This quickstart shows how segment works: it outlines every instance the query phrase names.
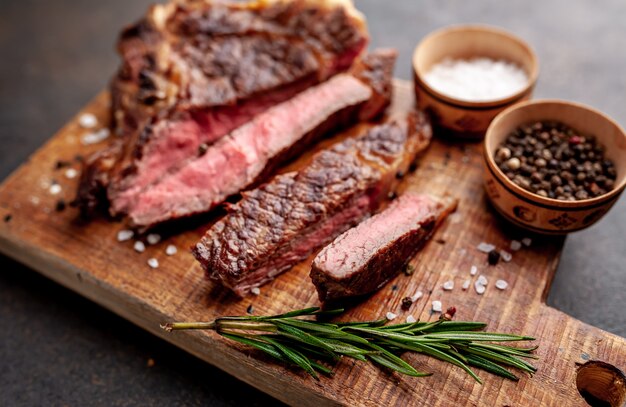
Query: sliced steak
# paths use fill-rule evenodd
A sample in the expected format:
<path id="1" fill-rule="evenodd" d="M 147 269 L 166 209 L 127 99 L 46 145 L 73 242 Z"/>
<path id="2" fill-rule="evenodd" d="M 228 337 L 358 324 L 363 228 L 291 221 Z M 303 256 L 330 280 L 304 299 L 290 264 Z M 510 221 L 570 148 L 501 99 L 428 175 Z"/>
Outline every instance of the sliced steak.
<path id="1" fill-rule="evenodd" d="M 357 138 L 350 138 L 316 154 L 308 165 L 299 171 L 280 175 L 256 189 L 244 193 L 241 201 L 229 207 L 229 214 L 211 227 L 192 251 L 207 273 L 240 296 L 246 295 L 252 288 L 266 283 L 303 260 L 337 236 L 374 212 L 397 186 L 396 172 L 407 170 L 419 151 L 426 149 L 432 135 L 430 125 L 422 113 L 412 113 L 405 119 L 373 127 Z"/>
<path id="2" fill-rule="evenodd" d="M 141 191 L 164 175 L 177 169 L 189 159 L 196 157 L 203 144 L 210 144 L 273 105 L 286 100 L 305 89 L 349 68 L 367 44 L 368 36 L 363 17 L 355 10 L 350 0 L 282 0 L 239 2 L 180 0 L 153 6 L 142 20 L 123 31 L 117 46 L 123 62 L 111 84 L 113 130 L 121 138 L 105 151 L 87 159 L 76 201 L 86 214 L 98 205 L 98 198 L 107 197 L 113 203 L 110 209 L 113 214 L 123 213 Z"/>
<path id="3" fill-rule="evenodd" d="M 455 210 L 458 201 L 450 198 L 439 199 L 426 195 L 406 193 L 391 203 L 387 209 L 366 220 L 342 234 L 320 252 L 313 262 L 310 276 L 317 290 L 320 301 L 329 301 L 372 293 L 380 288 L 400 271 L 432 235 L 437 225 L 451 212 Z"/>
<path id="4" fill-rule="evenodd" d="M 222 203 L 226 198 L 262 180 L 280 165 L 290 159 L 333 130 L 343 128 L 359 121 L 371 119 L 379 115 L 390 102 L 392 74 L 396 55 L 395 51 L 381 50 L 370 54 L 357 64 L 354 73 L 336 75 L 329 80 L 306 90 L 293 98 L 269 109 L 206 148 L 202 155 L 147 189 L 130 201 L 129 218 L 134 227 L 146 228 L 162 222 L 207 211 Z M 163 150 L 162 155 L 170 154 Z"/>

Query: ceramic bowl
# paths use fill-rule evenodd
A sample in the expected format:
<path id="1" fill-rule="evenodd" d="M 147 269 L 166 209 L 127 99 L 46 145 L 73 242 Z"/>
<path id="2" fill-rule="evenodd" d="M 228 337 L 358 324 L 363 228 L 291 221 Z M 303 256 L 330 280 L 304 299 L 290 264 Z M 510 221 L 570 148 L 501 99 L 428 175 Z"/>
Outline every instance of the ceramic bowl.
<path id="1" fill-rule="evenodd" d="M 487 194 L 494 207 L 508 220 L 526 229 L 543 234 L 564 234 L 589 227 L 605 215 L 617 200 L 626 186 L 626 133 L 616 122 L 602 113 L 588 106 L 560 100 L 538 100 L 519 104 L 500 113 L 492 122 L 488 129 L 484 140 L 485 186 Z M 603 195 L 588 199 L 576 201 L 563 201 L 540 196 L 530 192 L 513 183 L 497 166 L 494 160 L 494 155 L 499 145 L 509 134 L 520 126 L 540 121 L 558 121 L 576 130 L 582 135 L 594 135 L 606 149 L 605 156 L 615 164 L 617 173 L 614 189 Z"/>
<path id="2" fill-rule="evenodd" d="M 521 39 L 499 28 L 476 25 L 464 25 L 444 28 L 430 34 L 421 41 L 415 50 L 413 57 L 413 70 L 416 99 L 418 107 L 430 114 L 435 125 L 443 131 L 456 137 L 477 139 L 482 137 L 493 118 L 503 110 L 512 105 L 530 98 L 538 76 L 538 64 L 536 55 L 528 44 Z M 483 57 L 515 63 L 524 69 L 528 77 L 527 85 L 518 92 L 506 98 L 477 102 L 456 99 L 441 93 L 427 84 L 423 79 L 425 74 L 436 64 L 446 58 L 459 59 L 469 59 L 475 57 Z"/>

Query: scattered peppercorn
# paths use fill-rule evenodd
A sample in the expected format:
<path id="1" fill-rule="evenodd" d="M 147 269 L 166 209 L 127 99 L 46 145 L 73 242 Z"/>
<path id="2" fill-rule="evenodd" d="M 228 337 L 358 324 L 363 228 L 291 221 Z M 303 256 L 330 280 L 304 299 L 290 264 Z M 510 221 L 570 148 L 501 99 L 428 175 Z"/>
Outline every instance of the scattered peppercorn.
<path id="1" fill-rule="evenodd" d="M 253 306 L 252 305 L 251 303 L 247 308 L 246 312 L 249 314 L 252 314 L 254 310 Z"/>
<path id="2" fill-rule="evenodd" d="M 415 267 L 410 264 L 407 264 L 404 270 L 404 273 L 408 276 L 412 275 L 414 273 L 415 269 Z"/>
<path id="3" fill-rule="evenodd" d="M 12 215 L 10 214 L 8 214 L 4 216 L 4 222 L 7 223 L 11 221 L 12 217 Z"/>
<path id="4" fill-rule="evenodd" d="M 62 160 L 58 160 L 55 165 L 55 169 L 57 170 L 68 167 L 72 164 L 68 161 Z"/>
<path id="5" fill-rule="evenodd" d="M 438 244 L 441 244 L 442 245 L 446 243 L 446 241 L 442 238 L 437 238 L 436 240 L 435 238 L 435 242 Z"/>
<path id="6" fill-rule="evenodd" d="M 409 310 L 411 306 L 413 303 L 412 299 L 410 297 L 406 297 L 402 299 L 401 308 L 401 309 L 405 311 Z"/>
<path id="7" fill-rule="evenodd" d="M 61 199 L 62 200 L 57 201 L 55 208 L 55 209 L 57 212 L 61 212 L 65 210 L 67 205 L 66 205 L 65 201 Z"/>
<path id="8" fill-rule="evenodd" d="M 604 157 L 604 147 L 591 135 L 583 136 L 573 129 L 561 123 L 555 122 L 537 122 L 532 124 L 522 126 L 509 134 L 507 138 L 497 149 L 494 154 L 494 159 L 507 178 L 522 188 L 540 196 L 554 199 L 574 201 L 603 195 L 613 189 L 617 173 L 613 162 Z"/>
<path id="9" fill-rule="evenodd" d="M 440 318 L 448 321 L 452 320 L 456 312 L 456 307 L 452 306 L 453 307 L 449 307 L 446 311 Z"/>
<path id="10" fill-rule="evenodd" d="M 491 250 L 488 254 L 488 263 L 491 265 L 495 265 L 498 263 L 500 259 L 500 255 L 499 251 L 495 250 Z"/>
<path id="11" fill-rule="evenodd" d="M 392 291 L 396 291 L 398 290 L 398 286 L 395 284 L 393 285 L 392 285 L 391 289 Z"/>
<path id="12" fill-rule="evenodd" d="M 208 145 L 205 143 L 203 143 L 199 145 L 198 150 L 198 154 L 199 156 L 203 156 L 207 151 L 208 149 Z"/>
<path id="13" fill-rule="evenodd" d="M 405 174 L 403 170 L 402 172 L 401 170 L 396 173 L 396 177 L 397 179 L 401 179 L 404 178 Z"/>
<path id="14" fill-rule="evenodd" d="M 394 191 L 392 191 L 388 193 L 388 199 L 391 200 L 395 200 L 397 197 L 397 193 Z"/>

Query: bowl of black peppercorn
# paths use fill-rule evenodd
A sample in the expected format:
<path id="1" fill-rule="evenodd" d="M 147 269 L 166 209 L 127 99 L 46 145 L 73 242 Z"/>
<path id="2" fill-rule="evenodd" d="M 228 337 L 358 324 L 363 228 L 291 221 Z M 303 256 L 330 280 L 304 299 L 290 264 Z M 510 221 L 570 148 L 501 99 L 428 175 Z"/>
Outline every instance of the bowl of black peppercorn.
<path id="1" fill-rule="evenodd" d="M 626 186 L 626 134 L 623 128 L 608 116 L 588 106 L 562 100 L 537 100 L 518 104 L 500 113 L 489 126 L 484 139 L 485 189 L 488 197 L 495 208 L 504 218 L 521 227 L 542 234 L 564 234 L 583 229 L 597 222 L 615 203 Z"/>

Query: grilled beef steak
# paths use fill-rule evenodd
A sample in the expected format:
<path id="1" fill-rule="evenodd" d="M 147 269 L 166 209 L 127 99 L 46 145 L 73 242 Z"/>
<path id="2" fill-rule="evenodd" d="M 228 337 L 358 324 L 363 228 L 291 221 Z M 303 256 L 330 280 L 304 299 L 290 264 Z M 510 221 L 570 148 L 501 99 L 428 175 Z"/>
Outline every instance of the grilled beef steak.
<path id="1" fill-rule="evenodd" d="M 456 208 L 457 201 L 450 198 L 438 199 L 425 195 L 407 193 L 397 199 L 384 211 L 368 219 L 342 234 L 318 254 L 313 262 L 310 276 L 317 290 L 320 301 L 329 301 L 371 293 L 380 288 L 400 271 L 432 235 L 437 225 L 451 212 Z"/>
<path id="2" fill-rule="evenodd" d="M 327 81 L 305 90 L 294 97 L 269 109 L 206 148 L 203 155 L 189 162 L 178 171 L 167 176 L 144 191 L 131 202 L 128 216 L 135 227 L 146 228 L 161 222 L 208 211 L 221 203 L 229 196 L 237 193 L 263 179 L 279 165 L 298 154 L 332 130 L 342 128 L 363 120 L 371 119 L 381 113 L 390 101 L 392 73 L 396 55 L 395 51 L 383 50 L 369 54 L 357 63 L 351 73 L 338 74 Z"/>
<path id="3" fill-rule="evenodd" d="M 242 200 L 229 208 L 229 214 L 211 227 L 193 250 L 194 255 L 208 273 L 240 296 L 246 295 L 252 288 L 271 281 L 279 274 L 287 270 L 375 211 L 397 185 L 397 171 L 406 171 L 418 153 L 428 146 L 432 129 L 422 113 L 412 113 L 405 119 L 373 127 L 357 138 L 350 138 L 316 154 L 308 165 L 299 171 L 276 176 L 270 182 L 243 194 Z"/>
<path id="4" fill-rule="evenodd" d="M 307 88 L 349 68 L 367 44 L 368 38 L 364 20 L 349 0 L 268 0 L 243 3 L 202 0 L 177 0 L 167 4 L 153 6 L 142 20 L 123 31 L 117 46 L 123 63 L 111 84 L 113 129 L 119 137 L 109 148 L 87 159 L 76 201 L 86 214 L 107 198 L 111 201 L 112 214 L 124 213 L 140 192 L 163 176 L 179 168 L 188 160 L 196 157 L 204 148 L 272 106 L 288 99 Z"/>

